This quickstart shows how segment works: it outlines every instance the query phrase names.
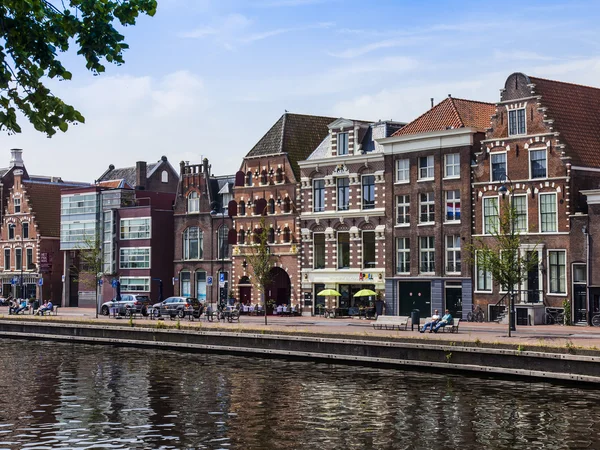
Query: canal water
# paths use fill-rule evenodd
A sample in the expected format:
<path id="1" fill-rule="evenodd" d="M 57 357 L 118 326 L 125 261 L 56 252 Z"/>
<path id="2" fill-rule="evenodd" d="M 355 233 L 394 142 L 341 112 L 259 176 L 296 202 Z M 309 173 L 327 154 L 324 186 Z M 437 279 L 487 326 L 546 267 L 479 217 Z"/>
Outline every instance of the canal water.
<path id="1" fill-rule="evenodd" d="M 0 448 L 59 449 L 125 448 L 144 449 L 435 449 L 534 449 L 600 448 L 600 391 L 542 383 L 535 383 L 310 363 L 84 345 L 4 340 L 0 344 L 0 362 L 2 385 L 0 397 Z"/>

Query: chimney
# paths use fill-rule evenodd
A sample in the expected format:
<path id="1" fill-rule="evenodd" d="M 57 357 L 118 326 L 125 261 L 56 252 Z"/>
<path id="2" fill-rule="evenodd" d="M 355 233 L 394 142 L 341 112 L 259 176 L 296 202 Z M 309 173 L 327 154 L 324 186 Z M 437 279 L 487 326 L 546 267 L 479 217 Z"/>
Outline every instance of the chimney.
<path id="1" fill-rule="evenodd" d="M 11 149 L 11 152 L 10 167 L 23 167 L 24 165 L 22 158 L 22 154 L 23 150 L 21 149 Z"/>
<path id="2" fill-rule="evenodd" d="M 13 172 L 14 180 L 14 187 L 18 189 L 20 189 L 22 182 L 22 178 L 24 173 L 23 170 L 19 169 L 18 169 Z"/>
<path id="3" fill-rule="evenodd" d="M 434 106 L 434 98 L 430 98 L 431 104 L 431 108 L 435 107 Z"/>
<path id="4" fill-rule="evenodd" d="M 147 163 L 144 161 L 137 161 L 136 164 L 136 182 L 135 189 L 142 190 L 146 190 L 147 176 Z"/>

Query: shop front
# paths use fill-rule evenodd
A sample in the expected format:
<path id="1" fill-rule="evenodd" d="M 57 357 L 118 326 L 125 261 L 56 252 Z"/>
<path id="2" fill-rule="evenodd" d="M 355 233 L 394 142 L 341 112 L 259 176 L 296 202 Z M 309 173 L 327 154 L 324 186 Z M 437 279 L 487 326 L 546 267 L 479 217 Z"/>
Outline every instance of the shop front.
<path id="1" fill-rule="evenodd" d="M 38 279 L 37 275 L 23 275 L 22 282 L 20 274 L 3 274 L 1 278 L 0 277 L 2 288 L 2 295 L 4 298 L 11 296 L 15 298 L 37 298 L 37 293 Z"/>
<path id="2" fill-rule="evenodd" d="M 385 285 L 383 274 L 383 270 L 374 269 L 368 272 L 331 270 L 304 271 L 302 275 L 303 280 L 302 287 L 304 293 L 315 300 L 312 304 L 311 314 L 316 315 L 322 313 L 323 309 L 337 308 L 345 311 L 351 309 L 372 306 L 376 299 L 375 296 L 355 297 L 354 295 L 361 290 L 368 289 L 376 292 L 383 297 L 384 293 Z M 324 289 L 333 289 L 340 293 L 340 297 L 327 297 L 316 295 Z"/>

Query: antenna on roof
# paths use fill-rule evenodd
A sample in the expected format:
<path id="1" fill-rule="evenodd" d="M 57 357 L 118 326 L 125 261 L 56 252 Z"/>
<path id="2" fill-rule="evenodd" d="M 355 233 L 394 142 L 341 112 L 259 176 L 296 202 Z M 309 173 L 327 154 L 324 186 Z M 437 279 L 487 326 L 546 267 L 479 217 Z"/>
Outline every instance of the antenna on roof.
<path id="1" fill-rule="evenodd" d="M 432 98 L 434 97 L 430 98 L 431 104 L 432 109 L 434 105 L 434 98 Z"/>

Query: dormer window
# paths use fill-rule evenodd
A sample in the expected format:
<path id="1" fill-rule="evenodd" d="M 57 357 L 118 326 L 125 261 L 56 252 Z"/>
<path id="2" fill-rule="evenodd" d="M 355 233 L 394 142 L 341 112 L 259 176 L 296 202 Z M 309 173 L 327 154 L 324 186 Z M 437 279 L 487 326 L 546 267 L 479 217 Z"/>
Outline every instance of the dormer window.
<path id="1" fill-rule="evenodd" d="M 347 155 L 348 153 L 348 133 L 338 133 L 337 138 L 337 155 Z"/>
<path id="2" fill-rule="evenodd" d="M 525 107 L 520 109 L 509 110 L 508 119 L 509 117 L 509 136 L 526 134 L 526 116 Z"/>
<path id="3" fill-rule="evenodd" d="M 21 211 L 21 199 L 19 198 L 15 198 L 14 201 L 14 212 L 16 213 L 20 213 Z"/>

